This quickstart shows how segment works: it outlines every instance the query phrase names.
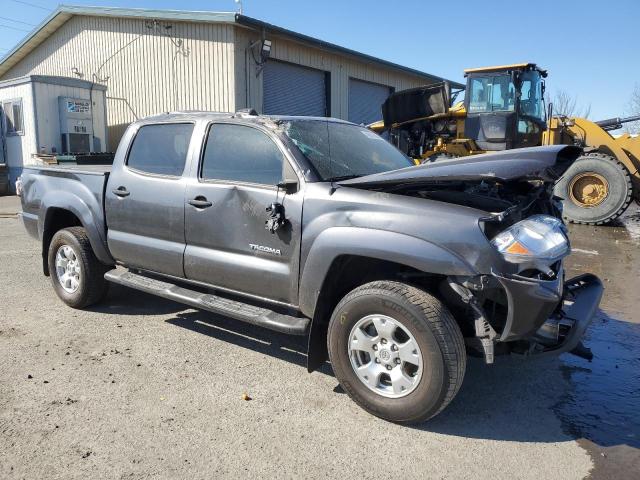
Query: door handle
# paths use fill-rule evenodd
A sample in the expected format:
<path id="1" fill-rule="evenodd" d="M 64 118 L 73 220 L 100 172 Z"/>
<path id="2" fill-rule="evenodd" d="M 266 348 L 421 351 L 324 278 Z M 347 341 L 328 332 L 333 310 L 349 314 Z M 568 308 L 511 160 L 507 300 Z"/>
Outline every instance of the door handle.
<path id="1" fill-rule="evenodd" d="M 131 194 L 130 193 L 124 186 L 120 186 L 116 189 L 113 189 L 112 192 L 114 194 L 117 196 L 121 197 L 125 197 Z"/>
<path id="2" fill-rule="evenodd" d="M 212 202 L 208 201 L 205 196 L 198 196 L 188 201 L 189 204 L 197 208 L 207 208 L 212 206 Z"/>

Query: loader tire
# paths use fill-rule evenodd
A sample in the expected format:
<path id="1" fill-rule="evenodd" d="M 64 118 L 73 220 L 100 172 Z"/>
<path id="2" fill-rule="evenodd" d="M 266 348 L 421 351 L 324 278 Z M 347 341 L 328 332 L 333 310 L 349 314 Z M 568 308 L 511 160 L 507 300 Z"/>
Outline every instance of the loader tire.
<path id="1" fill-rule="evenodd" d="M 556 184 L 554 194 L 563 199 L 563 215 L 566 220 L 573 223 L 593 225 L 601 225 L 609 223 L 623 214 L 631 202 L 633 189 L 629 172 L 616 158 L 603 153 L 596 152 L 583 155 L 576 160 Z"/>

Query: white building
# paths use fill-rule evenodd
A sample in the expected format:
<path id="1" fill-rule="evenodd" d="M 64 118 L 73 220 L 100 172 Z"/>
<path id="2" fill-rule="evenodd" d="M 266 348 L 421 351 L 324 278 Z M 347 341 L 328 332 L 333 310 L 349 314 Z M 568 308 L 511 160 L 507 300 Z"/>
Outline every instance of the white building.
<path id="1" fill-rule="evenodd" d="M 259 113 L 331 116 L 366 124 L 381 118 L 380 105 L 391 92 L 445 80 L 440 77 L 408 68 L 234 13 L 151 10 L 92 7 L 61 6 L 0 61 L 0 91 L 12 81 L 39 84 L 34 79 L 48 77 L 66 77 L 69 81 L 82 80 L 91 93 L 95 124 L 101 108 L 96 92 L 106 92 L 106 139 L 96 139 L 104 150 L 113 151 L 128 124 L 139 118 L 167 111 L 186 110 L 236 111 L 243 108 L 255 108 Z M 4 137 L 9 145 L 11 135 L 31 137 L 21 156 L 5 155 L 11 181 L 15 179 L 23 165 L 33 161 L 31 155 L 38 152 L 50 153 L 54 143 L 41 130 L 40 123 L 27 118 L 28 95 L 21 93 L 9 95 L 22 111 L 24 130 Z M 453 88 L 462 88 L 461 84 L 451 82 Z M 16 110 L 11 103 L 9 117 Z M 3 124 L 12 119 L 4 115 Z"/>

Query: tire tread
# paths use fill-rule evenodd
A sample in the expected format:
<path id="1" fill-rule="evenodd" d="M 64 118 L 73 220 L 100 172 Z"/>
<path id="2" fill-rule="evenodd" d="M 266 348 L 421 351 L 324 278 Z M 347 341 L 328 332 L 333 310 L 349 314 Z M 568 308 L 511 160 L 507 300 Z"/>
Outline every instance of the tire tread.
<path id="1" fill-rule="evenodd" d="M 399 282 L 393 281 L 380 280 L 365 284 L 353 290 L 343 298 L 336 308 L 337 310 L 343 304 L 361 295 L 378 295 L 383 292 L 400 298 L 421 310 L 425 319 L 435 336 L 443 356 L 447 375 L 447 390 L 437 410 L 421 418 L 410 418 L 402 421 L 408 423 L 427 420 L 439 414 L 453 399 L 461 388 L 466 368 L 466 349 L 464 339 L 460 329 L 452 315 L 444 308 L 440 301 L 425 291 L 413 286 Z M 329 328 L 328 345 L 332 345 L 331 339 L 334 329 Z"/>

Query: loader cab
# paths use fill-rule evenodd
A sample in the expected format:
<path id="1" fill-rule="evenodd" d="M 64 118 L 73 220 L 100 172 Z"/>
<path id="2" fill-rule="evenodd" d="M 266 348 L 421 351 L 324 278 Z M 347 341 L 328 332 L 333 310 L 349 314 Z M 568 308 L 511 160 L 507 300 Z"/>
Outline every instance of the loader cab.
<path id="1" fill-rule="evenodd" d="M 466 116 L 464 129 L 465 137 L 474 140 L 481 150 L 494 151 L 541 145 L 543 133 L 546 127 L 546 114 L 544 106 L 544 79 L 547 73 L 530 63 L 513 65 L 464 70 L 467 81 L 465 101 Z"/>

